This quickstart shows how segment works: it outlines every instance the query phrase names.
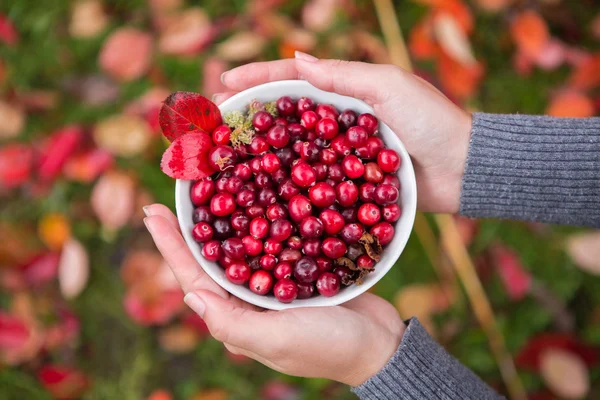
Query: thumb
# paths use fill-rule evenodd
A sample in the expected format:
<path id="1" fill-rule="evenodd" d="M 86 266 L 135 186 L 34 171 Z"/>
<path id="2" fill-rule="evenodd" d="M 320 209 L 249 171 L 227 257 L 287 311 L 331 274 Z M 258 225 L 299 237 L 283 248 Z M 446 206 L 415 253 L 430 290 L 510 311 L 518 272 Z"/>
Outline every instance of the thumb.
<path id="1" fill-rule="evenodd" d="M 231 301 L 223 298 L 209 291 L 203 290 L 189 292 L 184 298 L 184 302 L 204 320 L 212 336 L 216 339 L 227 344 L 260 354 L 273 338 L 274 332 L 273 314 L 255 311 L 238 306 Z"/>
<path id="2" fill-rule="evenodd" d="M 393 91 L 393 87 L 398 85 L 409 73 L 393 65 L 384 65 L 338 60 L 321 60 L 307 54 L 298 51 L 295 53 L 296 67 L 299 75 L 316 87 L 323 90 L 361 99 L 371 105 L 384 101 Z"/>

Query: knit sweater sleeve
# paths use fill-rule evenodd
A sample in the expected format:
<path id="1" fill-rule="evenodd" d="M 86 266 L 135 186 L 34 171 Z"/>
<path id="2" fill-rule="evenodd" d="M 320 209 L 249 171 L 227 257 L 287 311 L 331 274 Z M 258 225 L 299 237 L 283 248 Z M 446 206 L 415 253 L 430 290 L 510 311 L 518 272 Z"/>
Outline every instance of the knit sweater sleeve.
<path id="1" fill-rule="evenodd" d="M 538 116 L 474 113 L 473 118 L 472 136 L 462 183 L 460 213 L 468 217 L 479 218 L 489 217 L 585 226 L 600 227 L 600 118 L 575 119 Z"/>
<path id="2" fill-rule="evenodd" d="M 396 352 L 381 371 L 361 385 L 351 390 L 362 400 L 403 399 L 417 400 L 424 399 L 466 400 L 498 400 L 503 398 L 495 392 L 467 368 L 456 360 L 431 338 L 416 318 L 411 318 Z"/>

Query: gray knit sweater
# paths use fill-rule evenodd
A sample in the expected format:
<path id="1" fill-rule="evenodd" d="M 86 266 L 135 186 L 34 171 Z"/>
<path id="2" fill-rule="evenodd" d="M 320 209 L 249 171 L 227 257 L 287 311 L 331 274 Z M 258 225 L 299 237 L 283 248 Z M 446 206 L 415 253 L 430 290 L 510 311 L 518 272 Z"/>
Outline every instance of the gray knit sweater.
<path id="1" fill-rule="evenodd" d="M 600 118 L 573 119 L 518 115 L 501 115 L 477 113 L 473 115 L 472 137 L 462 184 L 460 214 L 475 218 L 487 217 L 600 227 Z M 409 322 L 398 350 L 379 373 L 352 391 L 362 399 L 497 399 L 502 398 L 474 374 L 451 356 L 431 338 L 414 317 Z"/>

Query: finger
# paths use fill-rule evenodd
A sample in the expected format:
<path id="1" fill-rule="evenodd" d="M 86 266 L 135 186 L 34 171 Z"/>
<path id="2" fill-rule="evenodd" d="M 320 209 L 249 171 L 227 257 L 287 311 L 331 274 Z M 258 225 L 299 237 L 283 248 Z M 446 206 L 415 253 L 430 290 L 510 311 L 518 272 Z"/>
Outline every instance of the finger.
<path id="1" fill-rule="evenodd" d="M 167 262 L 176 278 L 186 294 L 192 290 L 203 289 L 209 290 L 224 298 L 228 298 L 227 292 L 215 283 L 201 268 L 196 261 L 182 237 L 169 220 L 161 215 L 155 215 L 143 219 L 158 249 Z"/>
<path id="2" fill-rule="evenodd" d="M 235 68 L 223 74 L 221 79 L 225 86 L 234 91 L 239 91 L 244 90 L 250 87 L 269 82 L 281 80 L 298 79 L 298 73 L 296 69 L 296 64 L 294 59 L 285 59 L 276 61 L 252 63 Z"/>
<path id="3" fill-rule="evenodd" d="M 143 211 L 147 217 L 155 215 L 161 216 L 168 220 L 176 229 L 180 233 L 180 228 L 179 223 L 177 218 L 170 209 L 166 206 L 159 203 L 148 205 L 143 207 Z"/>
<path id="4" fill-rule="evenodd" d="M 217 93 L 213 95 L 212 100 L 216 105 L 219 105 L 237 93 L 238 92 L 233 91 L 229 91 L 227 92 Z"/>
<path id="5" fill-rule="evenodd" d="M 382 65 L 336 60 L 321 60 L 304 53 L 296 52 L 296 67 L 298 74 L 313 85 L 323 90 L 361 99 L 372 105 L 384 101 L 392 93 L 391 86 L 396 86 L 397 82 L 402 79 L 404 74 L 411 75 L 396 67 L 389 65 Z"/>

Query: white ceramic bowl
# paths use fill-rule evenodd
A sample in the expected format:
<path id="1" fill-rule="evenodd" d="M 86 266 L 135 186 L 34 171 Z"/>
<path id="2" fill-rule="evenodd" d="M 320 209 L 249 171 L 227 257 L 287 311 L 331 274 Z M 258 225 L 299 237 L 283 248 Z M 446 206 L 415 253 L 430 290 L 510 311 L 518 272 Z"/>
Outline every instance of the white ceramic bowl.
<path id="1" fill-rule="evenodd" d="M 381 260 L 377 263 L 374 271 L 368 275 L 363 284 L 345 287 L 334 297 L 315 296 L 309 299 L 296 300 L 288 304 L 281 303 L 272 296 L 262 296 L 254 293 L 246 287 L 234 284 L 228 281 L 223 270 L 217 263 L 206 260 L 201 253 L 201 246 L 194 241 L 191 234 L 193 226 L 192 215 L 194 208 L 189 195 L 192 181 L 176 180 L 176 208 L 179 222 L 183 236 L 195 258 L 210 277 L 230 293 L 245 301 L 263 308 L 275 310 L 299 307 L 316 306 L 335 306 L 350 300 L 367 291 L 388 272 L 399 258 L 409 238 L 413 225 L 416 211 L 417 197 L 415 176 L 410 157 L 400 140 L 388 126 L 380 122 L 379 132 L 387 147 L 396 150 L 400 155 L 402 160 L 401 167 L 397 174 L 401 183 L 400 201 L 403 212 L 400 220 L 396 222 L 394 239 L 384 249 Z M 289 96 L 293 98 L 308 97 L 319 103 L 333 104 L 338 110 L 351 109 L 358 113 L 373 112 L 372 108 L 358 99 L 323 91 L 302 80 L 291 80 L 267 83 L 245 90 L 225 101 L 219 107 L 223 114 L 235 110 L 244 110 L 253 98 L 264 102 L 273 101 L 282 96 Z"/>

